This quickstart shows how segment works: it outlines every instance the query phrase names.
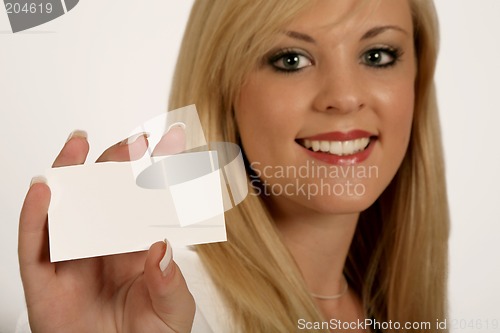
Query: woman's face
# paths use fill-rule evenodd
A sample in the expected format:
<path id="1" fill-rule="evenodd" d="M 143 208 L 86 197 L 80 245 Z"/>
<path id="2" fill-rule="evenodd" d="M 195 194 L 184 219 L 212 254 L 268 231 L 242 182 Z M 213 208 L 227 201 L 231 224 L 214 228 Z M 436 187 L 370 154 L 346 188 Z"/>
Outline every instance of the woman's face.
<path id="1" fill-rule="evenodd" d="M 277 38 L 271 50 L 249 75 L 235 104 L 236 118 L 246 156 L 256 174 L 264 184 L 256 191 L 271 200 L 273 207 L 283 212 L 301 213 L 307 211 L 334 214 L 359 212 L 369 207 L 383 191 L 394 176 L 405 154 L 409 142 L 414 106 L 414 84 L 416 73 L 412 20 L 408 1 L 397 0 L 363 1 L 341 0 L 319 0 L 312 8 L 296 18 Z"/>

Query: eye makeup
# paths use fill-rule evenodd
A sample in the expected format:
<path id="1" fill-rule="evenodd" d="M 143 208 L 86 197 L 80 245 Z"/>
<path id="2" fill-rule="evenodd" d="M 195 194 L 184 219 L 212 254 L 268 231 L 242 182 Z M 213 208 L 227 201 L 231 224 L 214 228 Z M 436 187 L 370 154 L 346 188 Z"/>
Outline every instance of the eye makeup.
<path id="1" fill-rule="evenodd" d="M 365 65 L 373 68 L 380 69 L 391 67 L 395 65 L 400 60 L 404 53 L 404 52 L 401 48 L 388 46 L 375 46 L 377 47 L 372 47 L 366 51 L 363 52 L 360 57 L 360 62 Z"/>
<path id="2" fill-rule="evenodd" d="M 272 68 L 278 72 L 285 73 L 292 73 L 300 71 L 305 68 L 313 65 L 313 61 L 310 55 L 303 51 L 298 49 L 290 48 L 285 48 L 273 53 L 267 57 L 267 62 Z"/>

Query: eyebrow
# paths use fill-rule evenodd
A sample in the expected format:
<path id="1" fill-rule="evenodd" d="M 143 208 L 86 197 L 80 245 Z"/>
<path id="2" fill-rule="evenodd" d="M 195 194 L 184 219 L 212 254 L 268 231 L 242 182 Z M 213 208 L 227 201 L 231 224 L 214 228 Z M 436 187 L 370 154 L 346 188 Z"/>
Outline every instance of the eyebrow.
<path id="1" fill-rule="evenodd" d="M 311 36 L 299 32 L 293 31 L 285 31 L 284 33 L 289 37 L 296 39 L 301 40 L 306 42 L 315 44 L 316 42 Z"/>
<path id="2" fill-rule="evenodd" d="M 392 25 L 388 25 L 384 26 L 378 26 L 371 29 L 366 32 L 361 38 L 362 41 L 368 39 L 373 38 L 383 33 L 388 30 L 395 30 L 403 33 L 409 35 L 407 31 L 398 26 Z M 286 31 L 283 33 L 289 37 L 307 42 L 309 43 L 316 44 L 316 40 L 310 36 L 306 34 L 295 31 Z"/>
<path id="3" fill-rule="evenodd" d="M 403 33 L 407 35 L 409 35 L 407 31 L 398 26 L 392 25 L 388 25 L 384 26 L 378 26 L 373 28 L 369 30 L 362 36 L 361 40 L 365 40 L 368 39 L 373 38 L 383 33 L 388 30 L 395 30 Z"/>

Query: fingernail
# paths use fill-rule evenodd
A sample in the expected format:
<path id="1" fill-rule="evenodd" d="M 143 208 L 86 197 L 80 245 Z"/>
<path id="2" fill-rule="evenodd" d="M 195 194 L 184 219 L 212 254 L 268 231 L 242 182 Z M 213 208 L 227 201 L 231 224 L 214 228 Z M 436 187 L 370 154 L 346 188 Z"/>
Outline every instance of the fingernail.
<path id="1" fill-rule="evenodd" d="M 185 129 L 186 125 L 182 122 L 178 122 L 170 125 L 167 130 L 163 135 L 160 141 L 154 149 L 152 156 L 161 156 L 177 154 L 182 152 L 186 150 L 186 136 Z"/>
<path id="2" fill-rule="evenodd" d="M 141 133 L 136 134 L 120 142 L 119 145 L 129 145 L 134 143 L 135 142 L 141 137 L 149 138 L 149 133 L 145 132 L 141 132 Z"/>
<path id="3" fill-rule="evenodd" d="M 36 176 L 34 177 L 33 177 L 30 183 L 30 187 L 35 184 L 38 183 L 42 183 L 46 184 L 47 183 L 47 179 L 43 176 Z"/>
<path id="4" fill-rule="evenodd" d="M 185 123 L 181 122 L 176 122 L 170 125 L 165 133 L 168 133 L 172 128 L 176 127 L 180 127 L 184 129 L 186 128 L 186 127 Z"/>
<path id="5" fill-rule="evenodd" d="M 166 238 L 164 241 L 166 245 L 165 252 L 165 253 L 159 264 L 160 269 L 164 278 L 167 276 L 171 270 L 171 266 L 170 264 L 172 260 L 172 249 L 170 244 Z"/>
<path id="6" fill-rule="evenodd" d="M 69 136 L 66 141 L 66 143 L 70 141 L 72 138 L 77 137 L 87 139 L 88 135 L 86 131 L 80 130 L 74 130 Z"/>

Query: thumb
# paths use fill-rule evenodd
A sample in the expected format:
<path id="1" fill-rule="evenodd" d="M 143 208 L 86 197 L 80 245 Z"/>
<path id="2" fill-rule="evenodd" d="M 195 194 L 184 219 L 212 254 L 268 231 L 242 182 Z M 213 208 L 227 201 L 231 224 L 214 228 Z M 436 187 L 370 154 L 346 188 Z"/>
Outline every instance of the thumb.
<path id="1" fill-rule="evenodd" d="M 144 272 L 145 279 L 152 303 L 153 309 L 157 314 L 173 331 L 181 333 L 186 332 L 190 332 L 194 318 L 195 310 L 195 303 L 193 297 L 189 291 L 185 280 L 179 268 L 172 258 L 172 249 L 168 241 L 154 243 L 149 250 L 145 265 Z"/>

